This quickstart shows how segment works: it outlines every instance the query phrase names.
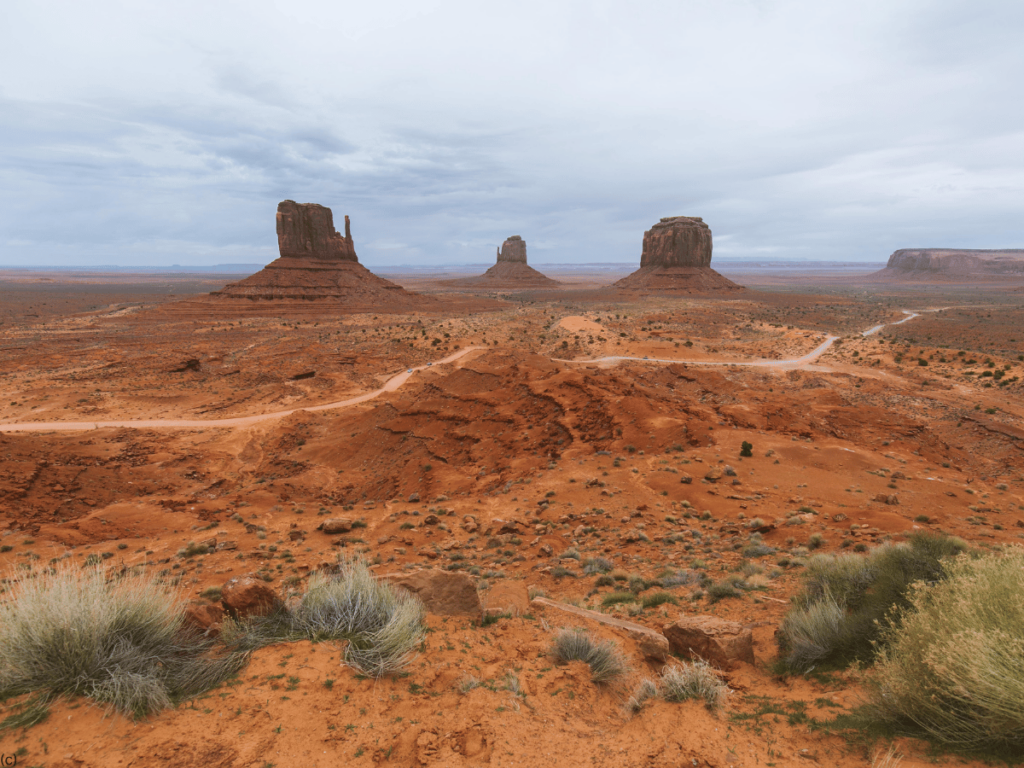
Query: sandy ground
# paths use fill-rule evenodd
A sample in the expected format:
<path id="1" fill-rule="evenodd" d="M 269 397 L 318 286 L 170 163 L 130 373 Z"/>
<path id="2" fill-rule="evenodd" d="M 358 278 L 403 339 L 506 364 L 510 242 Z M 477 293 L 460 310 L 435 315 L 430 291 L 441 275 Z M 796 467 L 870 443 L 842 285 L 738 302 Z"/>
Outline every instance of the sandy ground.
<path id="1" fill-rule="evenodd" d="M 459 568 L 480 577 L 482 594 L 505 581 L 531 586 L 556 600 L 596 609 L 611 587 L 597 587 L 576 558 L 607 557 L 624 574 L 653 578 L 666 570 L 703 571 L 717 581 L 743 565 L 747 522 L 760 516 L 776 554 L 754 560 L 764 573 L 763 587 L 714 604 L 685 586 L 672 591 L 680 601 L 628 616 L 623 605 L 608 612 L 657 629 L 680 615 L 716 615 L 752 626 L 757 662 L 723 674 L 733 692 L 723 713 L 661 701 L 630 717 L 622 706 L 634 681 L 656 672 L 627 635 L 600 625 L 592 631 L 615 641 L 634 664 L 630 682 L 611 688 L 592 684 L 584 667 L 554 665 L 547 652 L 551 629 L 574 621 L 549 607 L 484 627 L 466 619 L 431 617 L 425 643 L 406 675 L 373 682 L 344 667 L 333 644 L 286 644 L 260 650 L 237 680 L 189 703 L 136 723 L 78 700 L 57 704 L 47 722 L 1 736 L 5 753 L 21 750 L 26 766 L 271 765 L 550 765 L 570 753 L 576 763 L 614 766 L 867 766 L 878 747 L 815 727 L 861 700 L 867 671 L 785 680 L 771 674 L 775 630 L 799 581 L 812 533 L 823 534 L 825 553 L 892 540 L 923 528 L 957 533 L 981 547 L 1020 542 L 1024 529 L 1024 338 L 1020 295 L 1010 290 L 863 293 L 862 288 L 748 292 L 743 298 L 646 299 L 642 302 L 520 296 L 501 311 L 436 317 L 381 315 L 167 319 L 151 296 L 127 281 L 114 302 L 43 317 L 27 301 L 0 324 L 0 425 L 0 446 L 0 565 L 18 569 L 98 555 L 112 567 L 138 567 L 200 601 L 202 591 L 239 574 L 258 573 L 283 594 L 300 591 L 310 571 L 340 555 L 362 554 L 383 575 L 425 566 Z M 956 758 L 931 756 L 925 743 L 900 740 L 905 766 L 964 763 Z M 366 525 L 338 538 L 315 530 L 323 516 L 359 518 Z M 231 544 L 207 556 L 182 557 L 182 546 L 210 538 Z M 519 676 L 525 697 L 503 689 L 509 671 Z M 464 695 L 458 681 L 468 674 L 486 683 Z M 34 302 L 63 301 L 60 283 Z M 739 457 L 744 440 L 754 445 L 753 458 Z M 497 533 L 512 518 L 521 534 Z M 736 474 L 704 479 L 729 466 Z"/>

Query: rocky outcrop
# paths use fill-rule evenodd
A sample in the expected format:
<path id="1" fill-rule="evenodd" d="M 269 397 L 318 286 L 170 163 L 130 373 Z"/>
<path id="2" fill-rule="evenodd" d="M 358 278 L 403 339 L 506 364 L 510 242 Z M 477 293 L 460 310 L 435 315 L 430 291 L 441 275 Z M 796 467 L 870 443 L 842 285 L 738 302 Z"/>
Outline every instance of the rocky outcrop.
<path id="1" fill-rule="evenodd" d="M 526 247 L 525 241 L 518 235 L 513 235 L 506 239 L 497 254 L 496 263 L 518 263 L 527 264 Z"/>
<path id="2" fill-rule="evenodd" d="M 640 268 L 652 266 L 669 267 L 687 267 L 706 268 L 710 267 L 712 252 L 712 234 L 708 225 L 699 217 L 678 216 L 663 218 L 644 234 Z"/>
<path id="3" fill-rule="evenodd" d="M 649 294 L 712 294 L 739 291 L 743 288 L 724 277 L 710 267 L 712 255 L 712 235 L 709 226 L 699 217 L 678 216 L 663 218 L 644 234 L 640 269 L 615 283 L 613 287 L 628 291 Z"/>
<path id="4" fill-rule="evenodd" d="M 349 217 L 345 215 L 345 235 L 335 231 L 331 208 L 316 204 L 300 204 L 287 199 L 277 206 L 277 232 L 280 257 L 259 272 L 211 294 L 214 299 L 221 300 L 220 311 L 230 310 L 253 315 L 253 305 L 240 304 L 237 300 L 282 303 L 281 310 L 305 309 L 297 304 L 315 303 L 311 310 L 395 312 L 440 310 L 441 303 L 435 298 L 409 292 L 398 285 L 375 275 L 358 262 L 351 232 Z M 261 307 L 257 314 L 274 309 Z"/>
<path id="5" fill-rule="evenodd" d="M 682 656 L 698 657 L 722 669 L 730 669 L 740 662 L 754 664 L 752 630 L 736 622 L 724 620 L 713 616 L 680 617 L 676 622 L 664 626 L 663 632 L 668 641 L 672 653 Z"/>
<path id="6" fill-rule="evenodd" d="M 982 250 L 954 249 L 899 249 L 890 256 L 885 270 L 876 274 L 880 275 L 887 274 L 896 278 L 905 277 L 960 276 L 990 276 L 1007 275 L 1024 277 L 1024 249 Z"/>
<path id="7" fill-rule="evenodd" d="M 276 216 L 279 250 L 281 258 L 310 259 L 325 261 L 341 261 L 358 262 L 351 234 L 349 217 L 345 215 L 345 236 L 341 235 L 334 229 L 332 209 L 315 203 L 299 204 L 291 200 L 286 200 L 279 203 Z"/>
<path id="8" fill-rule="evenodd" d="M 423 603 L 428 613 L 441 616 L 468 616 L 478 620 L 482 617 L 483 609 L 477 590 L 476 581 L 467 574 L 433 569 L 424 569 L 394 579 L 393 583 L 418 597 Z"/>
<path id="9" fill-rule="evenodd" d="M 444 285 L 454 288 L 494 290 L 505 290 L 551 288 L 560 287 L 561 283 L 550 278 L 527 265 L 526 243 L 519 235 L 513 235 L 506 239 L 496 254 L 496 264 L 487 270 L 484 274 L 477 277 L 445 281 Z"/>

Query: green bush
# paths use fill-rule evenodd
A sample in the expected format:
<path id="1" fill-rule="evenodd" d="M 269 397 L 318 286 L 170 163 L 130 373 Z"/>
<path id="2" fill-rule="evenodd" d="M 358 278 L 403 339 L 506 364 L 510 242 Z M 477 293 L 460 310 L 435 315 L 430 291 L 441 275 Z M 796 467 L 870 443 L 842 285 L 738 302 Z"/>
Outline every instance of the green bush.
<path id="1" fill-rule="evenodd" d="M 1016 546 L 1004 555 L 992 554 L 975 559 L 961 557 L 943 564 L 944 579 L 933 586 L 914 585 L 896 621 L 883 631 L 871 711 L 879 718 L 945 745 L 969 749 L 1000 747 L 1022 754 L 1024 747 L 1024 601 L 1024 550 Z"/>
<path id="2" fill-rule="evenodd" d="M 341 560 L 338 573 L 331 575 L 314 573 L 298 606 L 292 611 L 281 609 L 268 615 L 239 622 L 226 621 L 221 634 L 225 642 L 244 649 L 251 649 L 283 641 L 304 638 L 312 640 L 348 640 L 344 662 L 368 675 L 378 677 L 401 670 L 412 659 L 423 634 L 424 608 L 417 598 L 374 578 L 365 563 L 359 560 Z"/>
<path id="3" fill-rule="evenodd" d="M 602 605 L 606 607 L 622 603 L 634 603 L 638 601 L 637 596 L 631 592 L 615 592 L 605 595 L 602 599 Z"/>
<path id="4" fill-rule="evenodd" d="M 944 576 L 942 561 L 965 551 L 968 547 L 961 539 L 922 531 L 912 536 L 906 544 L 882 545 L 865 557 L 854 555 L 818 555 L 809 560 L 804 590 L 793 598 L 793 606 L 782 622 L 779 633 L 779 645 L 784 654 L 784 664 L 792 670 L 803 672 L 820 663 L 830 667 L 843 666 L 855 660 L 872 660 L 880 633 L 894 622 L 893 609 L 904 609 L 908 604 L 908 592 L 911 584 L 918 581 L 933 582 Z"/>
<path id="5" fill-rule="evenodd" d="M 185 626 L 182 593 L 169 593 L 143 576 L 131 575 L 109 579 L 101 567 L 74 570 L 66 566 L 13 581 L 5 602 L 0 607 L 0 698 L 38 691 L 43 706 L 50 697 L 60 695 L 83 695 L 108 704 L 129 715 L 141 717 L 209 690 L 245 665 L 248 655 L 242 651 L 214 654 L 214 642 Z"/>
<path id="6" fill-rule="evenodd" d="M 583 630 L 566 628 L 557 631 L 552 647 L 552 655 L 560 664 L 575 660 L 586 662 L 591 670 L 591 680 L 596 683 L 610 682 L 624 675 L 627 670 L 627 662 L 612 642 L 608 641 L 597 643 Z"/>
<path id="7" fill-rule="evenodd" d="M 659 592 L 646 596 L 642 600 L 642 604 L 645 609 L 652 608 L 668 603 L 678 606 L 678 599 L 670 593 L 666 592 Z"/>

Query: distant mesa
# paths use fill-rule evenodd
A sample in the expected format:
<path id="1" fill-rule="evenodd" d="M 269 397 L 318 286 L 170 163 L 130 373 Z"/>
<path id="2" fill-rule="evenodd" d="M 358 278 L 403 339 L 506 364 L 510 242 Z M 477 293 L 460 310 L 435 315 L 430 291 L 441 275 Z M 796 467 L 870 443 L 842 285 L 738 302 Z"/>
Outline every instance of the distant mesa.
<path id="1" fill-rule="evenodd" d="M 527 265 L 526 242 L 518 235 L 513 235 L 506 239 L 496 254 L 496 263 L 481 276 L 445 281 L 446 286 L 497 290 L 534 289 L 561 287 L 562 283 L 551 279 Z"/>
<path id="2" fill-rule="evenodd" d="M 889 258 L 886 268 L 873 274 L 875 277 L 904 281 L 939 279 L 971 279 L 1007 276 L 1024 278 L 1024 249 L 975 250 L 967 249 L 901 249 L 894 252 Z"/>
<path id="3" fill-rule="evenodd" d="M 400 286 L 377 276 L 359 264 L 352 237 L 349 217 L 345 216 L 345 236 L 335 230 L 331 209 L 322 205 L 285 200 L 278 205 L 276 222 L 280 257 L 256 274 L 228 285 L 210 295 L 223 300 L 280 301 L 298 300 L 329 304 L 349 310 L 400 311 L 435 308 L 439 300 L 407 291 Z"/>
<path id="4" fill-rule="evenodd" d="M 712 234 L 708 225 L 699 217 L 676 216 L 663 218 L 644 234 L 640 269 L 612 284 L 619 289 L 657 293 L 714 293 L 743 290 L 743 288 L 724 277 L 710 267 L 712 255 Z"/>

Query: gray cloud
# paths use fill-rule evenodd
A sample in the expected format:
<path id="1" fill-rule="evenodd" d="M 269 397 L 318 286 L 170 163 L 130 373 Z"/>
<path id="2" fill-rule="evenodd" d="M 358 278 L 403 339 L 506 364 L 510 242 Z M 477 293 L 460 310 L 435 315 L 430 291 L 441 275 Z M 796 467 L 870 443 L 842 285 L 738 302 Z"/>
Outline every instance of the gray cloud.
<path id="1" fill-rule="evenodd" d="M 486 262 L 507 234 L 525 236 L 534 262 L 637 260 L 643 230 L 664 215 L 702 215 L 713 228 L 718 255 L 881 260 L 899 246 L 1024 247 L 1024 77 L 1024 7 L 987 1 L 819 3 L 692 0 L 684 3 L 528 2 L 505 6 L 464 2 L 292 3 L 287 13 L 258 0 L 241 7 L 187 2 L 171 5 L 57 2 L 18 4 L 0 35 L 0 264 L 190 264 L 267 260 L 275 254 L 273 213 L 279 199 L 317 201 L 352 217 L 359 256 L 366 264 Z"/>

